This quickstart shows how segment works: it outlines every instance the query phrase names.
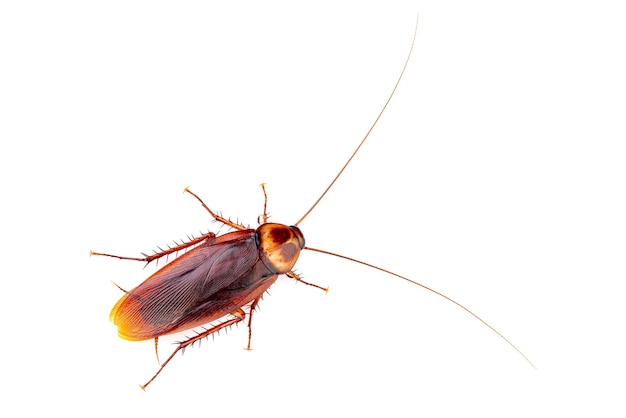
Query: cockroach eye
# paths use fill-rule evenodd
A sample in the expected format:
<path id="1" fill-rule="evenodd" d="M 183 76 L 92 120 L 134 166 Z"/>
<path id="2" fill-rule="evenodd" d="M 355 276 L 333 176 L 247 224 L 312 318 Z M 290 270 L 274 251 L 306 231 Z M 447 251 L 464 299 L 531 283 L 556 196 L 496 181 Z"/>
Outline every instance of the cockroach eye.
<path id="1" fill-rule="evenodd" d="M 267 223 L 260 226 L 256 231 L 258 241 L 260 257 L 266 267 L 275 274 L 284 274 L 291 271 L 297 260 L 301 251 L 304 247 L 304 238 L 299 228 L 294 226 L 290 227 L 285 225 L 273 223 Z"/>

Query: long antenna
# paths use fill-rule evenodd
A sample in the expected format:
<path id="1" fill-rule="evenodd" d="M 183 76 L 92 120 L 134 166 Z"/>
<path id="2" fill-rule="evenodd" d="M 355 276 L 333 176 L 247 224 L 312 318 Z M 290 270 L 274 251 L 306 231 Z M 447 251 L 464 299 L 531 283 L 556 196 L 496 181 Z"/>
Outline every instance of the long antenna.
<path id="1" fill-rule="evenodd" d="M 410 49 L 404 65 L 400 74 L 392 91 L 382 109 L 360 143 L 342 168 L 321 195 L 302 217 L 295 223 L 295 227 L 302 222 L 324 197 L 339 178 L 355 156 L 369 136 L 381 117 L 393 97 L 396 90 L 408 65 L 413 49 L 416 37 L 419 18 L 419 14 L 418 13 L 416 20 L 413 37 Z"/>
<path id="2" fill-rule="evenodd" d="M 354 262 L 380 271 L 394 276 L 416 285 L 445 299 L 461 308 L 471 315 L 487 327 L 508 344 L 520 355 L 535 369 L 537 369 L 530 359 L 516 346 L 507 338 L 491 325 L 468 308 L 462 304 L 440 292 L 423 284 L 393 272 L 366 262 L 349 257 L 327 251 L 306 246 L 304 249 L 336 257 Z"/>

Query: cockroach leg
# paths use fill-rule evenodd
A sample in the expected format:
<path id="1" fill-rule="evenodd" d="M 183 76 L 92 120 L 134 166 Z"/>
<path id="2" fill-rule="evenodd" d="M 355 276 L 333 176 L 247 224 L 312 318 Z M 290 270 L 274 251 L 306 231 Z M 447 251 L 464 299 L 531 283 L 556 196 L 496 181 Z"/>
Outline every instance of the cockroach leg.
<path id="1" fill-rule="evenodd" d="M 115 286 L 123 292 L 126 293 L 128 293 L 128 291 L 127 291 L 117 284 L 118 283 L 112 282 Z"/>
<path id="2" fill-rule="evenodd" d="M 200 203 L 210 214 L 215 220 L 232 228 L 236 230 L 244 230 L 248 228 L 233 222 L 215 213 L 203 202 L 201 198 L 194 193 L 186 187 L 183 191 L 190 194 L 197 199 Z"/>
<path id="3" fill-rule="evenodd" d="M 161 363 L 160 362 L 158 351 L 158 337 L 155 337 L 154 339 L 155 347 L 155 351 L 157 362 L 160 366 Z"/>
<path id="4" fill-rule="evenodd" d="M 200 340 L 222 329 L 233 325 L 245 319 L 245 313 L 242 309 L 238 309 L 230 313 L 235 318 L 228 320 L 185 340 L 185 341 L 180 342 L 174 351 L 160 367 L 153 377 L 141 387 L 144 390 L 160 373 L 175 355 L 180 351 Z M 157 339 L 155 337 L 155 345 Z"/>
<path id="5" fill-rule="evenodd" d="M 265 183 L 261 183 L 260 185 L 262 188 L 264 196 L 264 200 L 263 217 L 263 224 L 267 223 L 268 220 L 267 207 L 268 198 L 265 187 Z"/>
<path id="6" fill-rule="evenodd" d="M 247 352 L 251 350 L 251 338 L 252 334 L 251 325 L 252 317 L 253 313 L 257 306 L 261 298 L 262 297 L 257 297 L 252 303 L 250 307 L 248 323 L 248 343 L 246 348 Z"/>
<path id="7" fill-rule="evenodd" d="M 291 278 L 306 285 L 314 287 L 324 291 L 328 294 L 329 288 L 327 287 L 323 287 L 319 285 L 307 282 L 300 278 L 300 276 L 296 273 L 292 271 L 291 271 L 287 273 L 286 272 L 286 276 Z"/>
<path id="8" fill-rule="evenodd" d="M 160 252 L 150 255 L 143 253 L 144 257 L 128 257 L 90 251 L 90 256 L 96 255 L 97 256 L 103 256 L 115 258 L 123 260 L 128 260 L 141 261 L 149 263 L 164 256 L 184 250 L 188 248 L 206 241 L 208 242 L 216 237 L 216 234 L 212 232 L 208 232 L 198 237 L 190 239 L 189 241 L 169 248 L 165 250 L 161 249 Z"/>

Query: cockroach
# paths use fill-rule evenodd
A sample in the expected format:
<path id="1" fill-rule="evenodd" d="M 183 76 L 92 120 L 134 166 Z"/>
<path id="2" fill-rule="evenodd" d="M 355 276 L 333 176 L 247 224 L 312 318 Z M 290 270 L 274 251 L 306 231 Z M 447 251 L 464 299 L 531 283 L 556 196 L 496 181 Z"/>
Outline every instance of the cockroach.
<path id="1" fill-rule="evenodd" d="M 161 372 L 179 351 L 221 330 L 244 321 L 247 315 L 248 338 L 247 349 L 251 347 L 253 312 L 264 294 L 281 274 L 303 283 L 326 291 L 329 289 L 304 281 L 293 269 L 302 250 L 314 251 L 352 261 L 394 276 L 421 287 L 451 302 L 464 310 L 484 324 L 513 348 L 534 368 L 533 364 L 515 345 L 492 326 L 462 304 L 431 288 L 396 273 L 353 258 L 306 246 L 304 236 L 298 226 L 313 210 L 340 177 L 367 139 L 393 97 L 407 67 L 412 53 L 417 32 L 416 22 L 412 43 L 402 70 L 388 98 L 372 125 L 347 161 L 321 195 L 293 226 L 268 222 L 267 207 L 267 196 L 265 185 L 261 184 L 264 196 L 263 216 L 258 219 L 260 226 L 254 230 L 243 226 L 214 212 L 195 194 L 186 187 L 185 192 L 193 196 L 209 213 L 215 221 L 231 228 L 232 232 L 219 235 L 210 232 L 154 254 L 138 258 L 91 252 L 94 255 L 141 261 L 148 263 L 181 251 L 188 250 L 164 266 L 135 288 L 126 292 L 114 306 L 110 314 L 110 319 L 117 327 L 120 338 L 134 341 L 154 339 L 158 359 L 158 337 L 204 326 L 203 330 L 181 342 L 148 381 L 140 387 L 144 390 Z"/>

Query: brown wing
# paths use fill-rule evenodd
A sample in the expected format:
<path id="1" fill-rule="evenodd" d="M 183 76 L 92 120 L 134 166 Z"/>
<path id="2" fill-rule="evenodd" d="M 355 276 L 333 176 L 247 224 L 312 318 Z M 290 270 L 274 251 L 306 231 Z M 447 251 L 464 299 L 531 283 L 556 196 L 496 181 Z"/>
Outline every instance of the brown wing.
<path id="1" fill-rule="evenodd" d="M 144 340 L 192 328 L 220 318 L 245 305 L 264 293 L 276 279 L 277 275 L 269 271 L 260 260 L 254 229 L 229 233 L 193 249 L 169 263 L 122 297 L 111 310 L 110 318 L 118 328 L 119 337 L 130 340 Z"/>

